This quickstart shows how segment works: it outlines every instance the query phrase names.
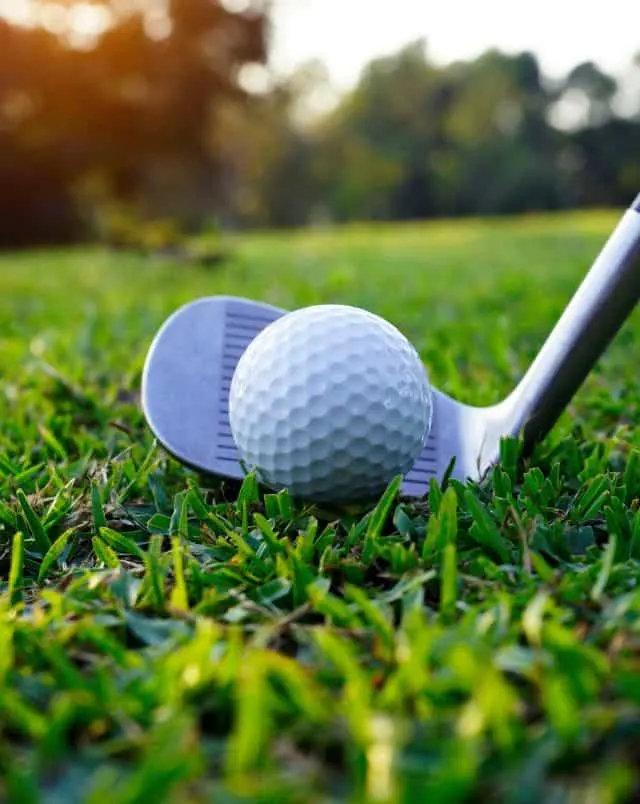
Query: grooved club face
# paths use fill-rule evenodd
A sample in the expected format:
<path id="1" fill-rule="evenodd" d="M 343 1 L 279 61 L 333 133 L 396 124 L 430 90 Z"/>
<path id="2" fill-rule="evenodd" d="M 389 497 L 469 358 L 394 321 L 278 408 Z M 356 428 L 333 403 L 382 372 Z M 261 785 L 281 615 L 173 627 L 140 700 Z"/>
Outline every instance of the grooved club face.
<path id="1" fill-rule="evenodd" d="M 229 423 L 228 404 L 230 385 L 237 362 L 253 338 L 266 326 L 285 313 L 280 309 L 257 302 L 229 297 L 211 297 L 198 300 L 181 308 L 170 317 L 158 333 L 150 349 L 143 374 L 142 403 L 147 420 L 158 441 L 177 459 L 197 469 L 223 477 L 241 479 L 244 475 Z M 419 497 L 426 493 L 431 477 L 440 481 L 455 456 L 454 477 L 480 477 L 491 462 L 481 456 L 494 452 L 498 442 L 484 445 L 497 408 L 478 409 L 463 405 L 434 389 L 434 408 L 432 426 L 421 455 L 404 480 L 403 491 L 404 495 Z"/>

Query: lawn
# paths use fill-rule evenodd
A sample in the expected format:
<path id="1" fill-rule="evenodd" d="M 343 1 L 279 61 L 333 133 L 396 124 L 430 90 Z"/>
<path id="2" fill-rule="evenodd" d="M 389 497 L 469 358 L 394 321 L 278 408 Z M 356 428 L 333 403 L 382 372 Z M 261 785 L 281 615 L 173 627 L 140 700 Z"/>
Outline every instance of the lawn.
<path id="1" fill-rule="evenodd" d="M 634 315 L 550 435 L 525 464 L 516 460 L 514 443 L 505 446 L 503 464 L 480 485 L 432 487 L 428 502 L 409 503 L 387 493 L 373 512 L 340 515 L 259 491 L 250 477 L 240 489 L 186 471 L 153 443 L 138 406 L 141 367 L 154 331 L 177 306 L 198 296 L 221 293 L 249 296 L 289 308 L 327 301 L 363 306 L 391 320 L 418 346 L 435 385 L 469 403 L 497 401 L 521 376 L 616 222 L 617 212 L 253 236 L 232 239 L 230 261 L 211 269 L 90 250 L 0 255 L 0 800 L 15 802 L 226 802 L 511 802 L 634 802 L 640 795 L 640 436 L 638 432 L 640 319 Z"/>

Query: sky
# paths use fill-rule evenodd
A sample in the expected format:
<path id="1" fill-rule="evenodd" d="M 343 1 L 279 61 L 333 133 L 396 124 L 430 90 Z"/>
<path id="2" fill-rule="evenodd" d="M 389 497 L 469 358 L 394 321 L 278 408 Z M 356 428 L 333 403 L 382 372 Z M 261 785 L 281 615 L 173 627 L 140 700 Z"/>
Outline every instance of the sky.
<path id="1" fill-rule="evenodd" d="M 319 57 L 327 65 L 331 78 L 338 88 L 347 89 L 356 81 L 363 66 L 374 57 L 395 52 L 409 41 L 425 36 L 431 58 L 440 63 L 473 57 L 490 47 L 498 47 L 508 52 L 531 50 L 538 55 L 544 71 L 552 77 L 560 76 L 581 61 L 592 60 L 613 73 L 620 74 L 640 50 L 640 3 L 636 0 L 540 0 L 521 2 L 515 0 L 343 0 L 275 0 L 273 67 L 285 73 L 306 60 Z"/>

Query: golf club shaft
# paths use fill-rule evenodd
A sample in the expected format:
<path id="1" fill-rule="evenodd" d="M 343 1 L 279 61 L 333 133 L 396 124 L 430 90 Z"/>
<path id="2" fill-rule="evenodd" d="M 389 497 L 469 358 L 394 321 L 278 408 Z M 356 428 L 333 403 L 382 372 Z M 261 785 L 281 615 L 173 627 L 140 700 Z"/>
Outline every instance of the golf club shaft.
<path id="1" fill-rule="evenodd" d="M 612 339 L 632 312 L 640 298 L 640 194 L 632 206 L 627 210 L 569 304 L 538 355 L 512 396 L 513 434 L 521 434 L 527 449 L 546 435 L 566 407 Z"/>

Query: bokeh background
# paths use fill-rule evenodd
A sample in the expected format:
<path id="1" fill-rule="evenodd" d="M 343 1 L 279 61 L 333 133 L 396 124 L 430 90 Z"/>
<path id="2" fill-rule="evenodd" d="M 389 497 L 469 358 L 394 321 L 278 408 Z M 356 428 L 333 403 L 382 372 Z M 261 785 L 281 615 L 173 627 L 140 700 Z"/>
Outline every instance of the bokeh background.
<path id="1" fill-rule="evenodd" d="M 186 234 L 269 227 L 327 226 L 344 221 L 401 220 L 626 205 L 640 187 L 640 41 L 632 4 L 618 0 L 597 8 L 574 2 L 540 2 L 527 9 L 506 2 L 430 4 L 420 0 L 368 3 L 357 0 L 91 0 L 0 0 L 0 246 L 9 248 L 103 240 L 115 247 L 171 248 Z"/>

